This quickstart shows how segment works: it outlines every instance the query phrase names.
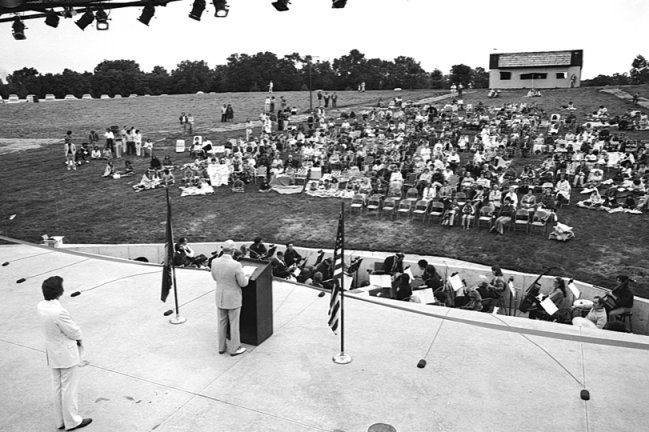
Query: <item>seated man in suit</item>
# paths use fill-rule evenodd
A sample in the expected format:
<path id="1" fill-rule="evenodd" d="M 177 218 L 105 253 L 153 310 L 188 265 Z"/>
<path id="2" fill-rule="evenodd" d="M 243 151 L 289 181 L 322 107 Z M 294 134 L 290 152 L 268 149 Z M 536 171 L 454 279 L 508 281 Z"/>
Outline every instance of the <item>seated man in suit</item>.
<path id="1" fill-rule="evenodd" d="M 285 261 L 284 254 L 283 252 L 277 252 L 276 256 L 274 256 L 271 260 L 273 275 L 274 276 L 282 278 L 287 278 L 291 276 L 291 273 Z"/>
<path id="2" fill-rule="evenodd" d="M 260 259 L 264 259 L 267 254 L 267 250 L 266 246 L 262 243 L 262 237 L 255 237 L 253 244 L 249 248 L 251 258 Z"/>
<path id="3" fill-rule="evenodd" d="M 403 263 L 404 255 L 402 252 L 398 252 L 393 255 L 389 256 L 384 260 L 383 267 L 383 271 L 387 274 L 393 275 L 396 273 L 404 273 Z"/>
<path id="4" fill-rule="evenodd" d="M 286 250 L 284 253 L 284 258 L 287 266 L 290 267 L 298 264 L 302 260 L 302 256 L 295 250 L 292 243 L 286 243 Z"/>

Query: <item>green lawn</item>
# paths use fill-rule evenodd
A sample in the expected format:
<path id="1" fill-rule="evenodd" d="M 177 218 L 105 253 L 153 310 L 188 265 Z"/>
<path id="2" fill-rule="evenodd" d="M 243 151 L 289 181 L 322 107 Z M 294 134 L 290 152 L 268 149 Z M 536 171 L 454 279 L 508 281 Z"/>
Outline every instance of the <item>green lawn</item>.
<path id="1" fill-rule="evenodd" d="M 648 215 L 609 214 L 580 209 L 574 206 L 560 210 L 559 220 L 575 228 L 576 238 L 566 243 L 551 241 L 541 234 L 509 233 L 502 237 L 490 234 L 485 230 L 462 231 L 419 222 L 378 220 L 364 216 L 347 217 L 346 248 L 377 250 L 402 250 L 413 253 L 443 256 L 486 264 L 499 263 L 502 267 L 535 273 L 549 266 L 556 268 L 550 273 L 574 278 L 611 288 L 617 273 L 628 273 L 639 281 L 639 294 L 649 298 Z M 165 218 L 164 189 L 134 193 L 129 186 L 137 182 L 148 161 L 135 160 L 136 177 L 115 180 L 102 178 L 103 163 L 92 163 L 72 172 L 65 171 L 62 146 L 57 144 L 36 149 L 0 155 L 0 170 L 2 231 L 22 240 L 39 241 L 41 234 L 64 235 L 67 243 L 143 243 L 164 241 L 163 223 Z M 299 195 L 261 194 L 251 184 L 244 195 L 220 187 L 213 196 L 180 198 L 178 188 L 171 189 L 175 236 L 188 236 L 191 241 L 220 241 L 227 238 L 248 239 L 261 235 L 268 242 L 292 242 L 303 246 L 332 248 L 340 201 Z M 180 135 L 176 130 L 178 111 L 208 112 L 213 103 L 186 107 L 196 96 L 162 98 L 138 98 L 133 101 L 101 101 L 28 105 L 0 106 L 0 138 L 61 136 L 68 127 L 80 135 L 91 128 L 100 129 L 107 124 L 135 124 L 158 139 L 164 138 L 162 153 L 171 152 L 172 144 Z M 482 90 L 465 95 L 465 103 L 536 102 L 549 113 L 559 112 L 559 106 L 573 100 L 581 115 L 605 104 L 611 113 L 622 112 L 630 105 L 595 89 L 545 90 L 543 98 L 522 98 L 524 91 L 504 91 L 500 99 L 490 100 Z M 360 104 L 375 103 L 379 94 L 369 92 L 361 95 L 351 91 L 348 99 Z M 260 94 L 243 94 L 249 98 L 250 113 L 255 112 Z M 433 96 L 435 91 L 409 93 L 407 98 Z M 179 157 L 172 153 L 175 163 L 190 161 L 187 153 Z M 633 138 L 649 140 L 649 134 L 634 132 Z M 214 127 L 218 123 L 204 124 L 201 115 L 198 127 Z M 301 93 L 302 106 L 308 106 L 308 95 Z M 213 133 L 212 139 L 222 139 L 225 135 Z M 13 212 L 19 215 L 12 221 L 6 220 Z M 524 161 L 539 164 L 540 157 Z M 384 100 L 394 93 L 384 92 Z M 580 198 L 575 191 L 573 203 Z M 215 95 L 217 100 L 226 95 Z"/>

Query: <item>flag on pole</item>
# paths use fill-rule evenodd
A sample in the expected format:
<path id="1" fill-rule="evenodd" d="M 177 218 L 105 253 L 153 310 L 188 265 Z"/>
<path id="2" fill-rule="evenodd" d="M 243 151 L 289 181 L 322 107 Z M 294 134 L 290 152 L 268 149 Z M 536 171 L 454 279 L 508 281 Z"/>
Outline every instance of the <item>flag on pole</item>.
<path id="1" fill-rule="evenodd" d="M 166 302 L 166 300 L 173 284 L 174 268 L 173 264 L 174 250 L 174 245 L 171 221 L 171 208 L 168 189 L 166 189 L 167 216 L 166 225 L 165 253 L 162 276 L 161 297 L 161 301 Z"/>
<path id="2" fill-rule="evenodd" d="M 343 254 L 344 232 L 344 227 L 343 214 L 341 211 L 339 218 L 338 230 L 333 255 L 333 287 L 330 302 L 328 323 L 334 334 L 338 328 L 340 316 L 341 300 L 341 292 L 343 285 Z"/>

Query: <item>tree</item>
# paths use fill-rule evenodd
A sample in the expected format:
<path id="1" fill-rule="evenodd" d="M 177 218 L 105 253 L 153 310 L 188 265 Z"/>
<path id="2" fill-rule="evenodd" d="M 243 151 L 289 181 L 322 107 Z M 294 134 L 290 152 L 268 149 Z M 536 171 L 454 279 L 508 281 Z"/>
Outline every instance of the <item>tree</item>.
<path id="1" fill-rule="evenodd" d="M 212 82 L 212 73 L 209 67 L 205 61 L 194 61 L 184 60 L 171 72 L 172 84 L 171 89 L 173 93 L 195 93 L 198 91 L 204 91 L 208 90 Z"/>
<path id="2" fill-rule="evenodd" d="M 447 77 L 445 77 L 441 70 L 435 69 L 430 75 L 430 88 L 435 89 L 442 89 L 448 87 L 448 82 Z"/>
<path id="3" fill-rule="evenodd" d="M 633 61 L 631 66 L 630 75 L 631 82 L 634 84 L 644 84 L 649 83 L 649 65 L 646 59 L 642 55 L 638 55 Z"/>
<path id="4" fill-rule="evenodd" d="M 457 65 L 452 65 L 449 80 L 450 82 L 457 85 L 462 84 L 466 89 L 472 80 L 472 71 L 471 67 L 463 64 Z"/>
<path id="5" fill-rule="evenodd" d="M 476 67 L 472 72 L 472 82 L 474 88 L 489 88 L 489 72 L 484 69 L 485 68 L 480 67 Z"/>
<path id="6" fill-rule="evenodd" d="M 35 68 L 25 67 L 6 76 L 7 84 L 7 93 L 14 93 L 23 98 L 28 94 L 37 94 L 33 92 L 41 89 L 36 89 L 39 73 Z"/>
<path id="7" fill-rule="evenodd" d="M 412 89 L 426 88 L 428 85 L 428 78 L 427 74 L 418 62 L 413 57 L 398 56 L 393 62 L 390 73 L 390 77 L 393 82 L 393 88 L 398 87 Z"/>
<path id="8" fill-rule="evenodd" d="M 114 95 L 119 94 L 125 96 L 134 93 L 140 92 L 146 86 L 146 78 L 138 63 L 132 60 L 125 60 L 105 60 L 97 65 L 94 70 L 94 77 L 92 81 L 92 85 L 93 93 L 97 96 L 104 94 Z"/>
<path id="9" fill-rule="evenodd" d="M 352 49 L 348 54 L 334 60 L 332 65 L 337 77 L 337 82 L 336 87 L 340 89 L 355 88 L 363 81 L 367 81 L 366 70 L 366 62 L 365 55 L 356 49 Z"/>
<path id="10" fill-rule="evenodd" d="M 169 93 L 170 91 L 169 87 L 171 83 L 170 76 L 168 72 L 164 67 L 160 66 L 154 66 L 151 72 L 147 74 L 145 74 L 146 78 L 146 88 L 142 90 L 142 94 L 148 94 L 159 95 L 165 93 Z"/>

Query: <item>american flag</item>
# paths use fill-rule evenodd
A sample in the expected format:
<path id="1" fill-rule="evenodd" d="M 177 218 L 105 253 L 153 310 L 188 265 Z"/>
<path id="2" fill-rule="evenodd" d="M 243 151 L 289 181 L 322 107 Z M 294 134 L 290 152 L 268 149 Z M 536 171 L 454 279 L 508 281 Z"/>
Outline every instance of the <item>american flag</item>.
<path id="1" fill-rule="evenodd" d="M 174 275 L 174 267 L 173 263 L 174 251 L 174 245 L 171 221 L 171 206 L 169 198 L 169 192 L 167 188 L 166 190 L 167 214 L 165 248 L 165 255 L 162 276 L 161 297 L 161 301 L 165 302 L 173 285 Z"/>
<path id="2" fill-rule="evenodd" d="M 334 334 L 338 328 L 340 316 L 341 298 L 341 291 L 343 284 L 343 278 L 344 264 L 343 256 L 344 234 L 344 227 L 343 212 L 341 212 L 339 218 L 338 230 L 333 255 L 333 289 L 331 295 L 329 310 L 329 318 L 328 323 Z"/>

